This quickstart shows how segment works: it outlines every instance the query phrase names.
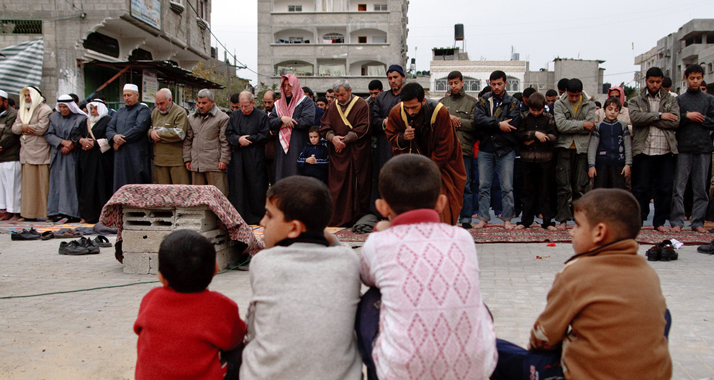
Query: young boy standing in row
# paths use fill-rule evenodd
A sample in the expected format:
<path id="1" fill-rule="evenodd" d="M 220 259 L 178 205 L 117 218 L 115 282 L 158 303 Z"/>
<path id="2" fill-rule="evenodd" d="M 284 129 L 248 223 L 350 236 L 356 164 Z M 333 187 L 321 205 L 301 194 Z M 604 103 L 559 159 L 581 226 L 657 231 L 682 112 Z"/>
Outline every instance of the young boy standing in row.
<path id="1" fill-rule="evenodd" d="M 604 120 L 599 123 L 591 134 L 588 152 L 588 162 L 589 166 L 588 173 L 589 178 L 594 179 L 594 188 L 615 188 L 626 189 L 626 179 L 630 178 L 632 161 L 631 138 L 627 124 L 617 119 L 622 107 L 620 102 L 617 98 L 613 97 L 606 100 L 604 106 Z"/>

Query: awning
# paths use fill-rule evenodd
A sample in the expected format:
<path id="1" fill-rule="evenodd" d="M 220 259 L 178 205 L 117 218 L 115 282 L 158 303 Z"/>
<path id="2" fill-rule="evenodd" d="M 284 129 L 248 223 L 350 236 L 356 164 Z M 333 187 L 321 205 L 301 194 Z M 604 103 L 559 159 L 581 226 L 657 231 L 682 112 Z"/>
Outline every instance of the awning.
<path id="1" fill-rule="evenodd" d="M 91 66 L 93 65 L 117 69 L 119 71 L 136 70 L 140 72 L 145 69 L 149 69 L 156 70 L 159 81 L 170 82 L 187 85 L 191 87 L 215 89 L 221 89 L 225 88 L 223 85 L 198 77 L 190 71 L 182 68 L 171 61 L 138 61 L 116 62 L 109 62 L 93 61 L 85 64 Z M 118 77 L 117 75 L 101 87 L 92 91 L 99 91 Z"/>
<path id="2" fill-rule="evenodd" d="M 11 46 L 0 50 L 0 89 L 12 94 L 18 94 L 24 88 L 30 86 L 40 86 L 44 52 L 44 45 L 42 37 L 19 44 Z"/>

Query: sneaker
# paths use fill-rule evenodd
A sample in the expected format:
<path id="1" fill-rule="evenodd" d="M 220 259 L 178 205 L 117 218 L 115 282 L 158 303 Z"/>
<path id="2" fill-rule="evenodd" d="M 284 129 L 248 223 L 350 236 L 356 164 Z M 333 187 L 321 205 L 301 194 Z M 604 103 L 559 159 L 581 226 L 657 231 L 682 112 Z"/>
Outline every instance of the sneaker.
<path id="1" fill-rule="evenodd" d="M 84 237 L 83 237 L 79 240 L 79 244 L 84 247 L 88 249 L 88 254 L 96 254 L 100 253 L 100 248 L 96 243 L 95 245 L 94 241 L 88 238 Z"/>
<path id="2" fill-rule="evenodd" d="M 32 227 L 29 231 L 24 229 L 20 232 L 13 232 L 11 235 L 11 240 L 16 241 L 39 240 L 40 238 L 40 233 L 33 228 Z"/>
<path id="3" fill-rule="evenodd" d="M 659 244 L 652 246 L 651 248 L 646 251 L 646 256 L 648 261 L 658 261 L 661 259 L 662 253 L 661 255 L 661 250 Z"/>
<path id="4" fill-rule="evenodd" d="M 89 254 L 89 250 L 85 247 L 80 244 L 79 240 L 74 240 L 69 242 L 61 242 L 58 250 L 59 254 L 64 255 L 84 255 Z"/>
<path id="5" fill-rule="evenodd" d="M 697 252 L 707 254 L 714 254 L 714 240 L 712 240 L 709 244 L 705 245 L 702 245 L 697 248 Z"/>

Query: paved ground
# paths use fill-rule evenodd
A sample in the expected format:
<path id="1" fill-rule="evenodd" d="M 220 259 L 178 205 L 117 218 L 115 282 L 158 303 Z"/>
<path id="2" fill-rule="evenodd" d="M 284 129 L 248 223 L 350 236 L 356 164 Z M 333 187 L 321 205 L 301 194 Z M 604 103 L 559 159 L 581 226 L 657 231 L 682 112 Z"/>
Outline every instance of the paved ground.
<path id="1" fill-rule="evenodd" d="M 136 337 L 132 328 L 142 296 L 158 283 L 150 283 L 131 286 L 28 298 L 0 299 L 0 379 L 132 379 L 136 357 Z M 488 244 L 477 246 L 481 268 L 481 284 L 484 296 L 495 317 L 498 336 L 525 346 L 531 325 L 544 306 L 547 293 L 555 274 L 572 252 L 570 243 L 547 248 L 544 244 Z M 667 263 L 657 262 L 651 263 L 661 277 L 663 290 L 674 319 L 670 337 L 670 349 L 674 364 L 674 379 L 714 379 L 714 275 L 714 256 L 698 254 L 692 246 L 680 249 L 680 261 Z M 123 274 L 121 265 L 113 258 L 113 249 L 104 249 L 100 255 L 77 257 L 61 256 L 57 254 L 58 241 L 11 242 L 9 235 L 3 233 L 0 237 L 0 297 L 53 292 L 154 281 L 156 276 Z M 250 296 L 249 273 L 235 271 L 216 276 L 210 289 L 222 292 L 237 302 L 243 316 Z M 643 254 L 647 247 L 642 247 L 639 254 Z M 551 256 L 538 260 L 536 256 Z"/>

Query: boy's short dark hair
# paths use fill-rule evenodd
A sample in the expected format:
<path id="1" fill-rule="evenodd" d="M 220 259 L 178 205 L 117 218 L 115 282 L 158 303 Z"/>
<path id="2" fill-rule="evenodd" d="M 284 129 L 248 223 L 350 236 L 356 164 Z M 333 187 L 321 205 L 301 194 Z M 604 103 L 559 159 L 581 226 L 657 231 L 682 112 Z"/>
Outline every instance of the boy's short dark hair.
<path id="1" fill-rule="evenodd" d="M 646 79 L 652 77 L 664 77 L 664 73 L 662 71 L 659 67 L 652 67 L 646 71 Z"/>
<path id="2" fill-rule="evenodd" d="M 326 90 L 326 94 L 329 93 L 334 93 L 334 90 L 331 88 L 330 88 Z"/>
<path id="3" fill-rule="evenodd" d="M 596 101 L 594 102 L 596 106 L 602 108 L 602 103 L 598 101 Z"/>
<path id="4" fill-rule="evenodd" d="M 573 78 L 568 81 L 567 90 L 567 92 L 574 93 L 578 93 L 583 91 L 583 86 L 582 82 L 578 79 L 577 78 Z"/>
<path id="5" fill-rule="evenodd" d="M 308 97 L 313 98 L 314 98 L 314 93 L 312 89 L 306 86 L 305 86 L 301 88 L 303 89 L 303 91 Z"/>
<path id="6" fill-rule="evenodd" d="M 237 104 L 239 103 L 240 99 L 240 94 L 238 93 L 234 94 L 232 94 L 230 98 L 230 103 Z"/>
<path id="7" fill-rule="evenodd" d="M 321 101 L 326 104 L 327 104 L 327 100 L 325 96 L 319 96 L 316 101 L 316 102 L 320 102 Z"/>
<path id="8" fill-rule="evenodd" d="M 557 84 L 557 89 L 564 92 L 565 91 L 566 91 L 568 86 L 569 80 L 568 78 L 563 78 L 559 80 Z"/>
<path id="9" fill-rule="evenodd" d="M 489 81 L 493 81 L 495 80 L 502 79 L 503 81 L 507 81 L 507 77 L 504 71 L 498 70 L 496 70 L 490 74 Z"/>
<path id="10" fill-rule="evenodd" d="M 480 97 L 492 91 L 492 88 L 489 86 L 485 86 L 478 95 Z"/>
<path id="11" fill-rule="evenodd" d="M 368 86 L 368 90 L 378 90 L 382 91 L 383 89 L 383 83 L 379 80 L 376 79 L 371 81 L 370 82 Z"/>
<path id="12" fill-rule="evenodd" d="M 169 287 L 180 293 L 196 293 L 204 291 L 212 281 L 216 265 L 216 254 L 214 245 L 205 237 L 195 231 L 187 230 L 177 230 L 165 237 L 160 246 L 158 255 L 159 259 L 159 272 L 168 281 Z"/>
<path id="13" fill-rule="evenodd" d="M 671 88 L 673 84 L 672 81 L 673 80 L 669 77 L 665 76 L 664 78 L 663 76 L 662 87 Z"/>
<path id="14" fill-rule="evenodd" d="M 537 111 L 543 110 L 546 102 L 546 101 L 545 97 L 540 93 L 538 92 L 534 92 L 529 96 L 528 107 L 528 108 L 533 109 Z"/>
<path id="15" fill-rule="evenodd" d="M 308 133 L 314 133 L 312 132 L 319 133 L 319 131 L 320 127 L 316 125 L 309 127 Z"/>
<path id="16" fill-rule="evenodd" d="M 589 191 L 578 200 L 573 202 L 573 207 L 576 212 L 583 212 L 591 228 L 600 223 L 604 223 L 614 235 L 616 241 L 626 239 L 635 239 L 641 228 L 641 216 L 639 203 L 631 193 L 625 190 L 619 189 L 604 189 L 602 188 Z"/>
<path id="17" fill-rule="evenodd" d="M 530 98 L 531 95 L 536 92 L 536 89 L 532 87 L 528 87 L 523 91 L 522 96 L 526 98 Z"/>
<path id="18" fill-rule="evenodd" d="M 692 74 L 695 73 L 699 73 L 704 74 L 704 70 L 703 69 L 700 65 L 696 64 L 693 64 L 686 68 L 686 69 L 684 73 L 684 77 L 687 78 Z"/>
<path id="19" fill-rule="evenodd" d="M 622 108 L 622 104 L 619 99 L 618 99 L 614 97 L 609 97 L 605 102 L 602 108 L 604 108 L 606 109 L 609 105 L 614 104 L 617 108 L 619 110 L 623 109 Z"/>
<path id="20" fill-rule="evenodd" d="M 523 94 L 521 92 L 517 92 L 512 95 L 512 96 L 520 102 L 522 102 L 523 98 Z"/>
<path id="21" fill-rule="evenodd" d="M 430 209 L 434 208 L 441 192 L 441 174 L 435 163 L 425 156 L 414 154 L 403 154 L 388 160 L 379 172 L 379 191 L 381 196 L 395 213 L 400 214 L 408 211 L 425 208 Z"/>
<path id="22" fill-rule="evenodd" d="M 546 91 L 545 96 L 549 97 L 554 96 L 558 96 L 558 92 L 557 91 L 553 89 L 550 89 Z"/>
<path id="23" fill-rule="evenodd" d="M 452 80 L 456 79 L 463 80 L 463 76 L 461 72 L 459 71 L 453 71 L 449 73 L 447 77 L 447 80 Z"/>
<path id="24" fill-rule="evenodd" d="M 705 88 L 707 85 L 706 81 L 704 81 L 704 80 L 700 83 L 700 87 L 704 86 Z"/>
<path id="25" fill-rule="evenodd" d="M 402 90 L 400 94 L 401 101 L 408 101 L 416 99 L 420 102 L 422 102 L 425 96 L 423 87 L 419 83 L 415 82 L 410 82 L 403 86 Z"/>
<path id="26" fill-rule="evenodd" d="M 286 222 L 297 220 L 303 223 L 309 232 L 321 232 L 326 228 L 330 221 L 332 216 L 332 199 L 328 188 L 323 182 L 314 178 L 305 176 L 291 176 L 279 180 L 268 189 L 266 198 L 271 202 L 284 214 L 284 218 Z"/>

